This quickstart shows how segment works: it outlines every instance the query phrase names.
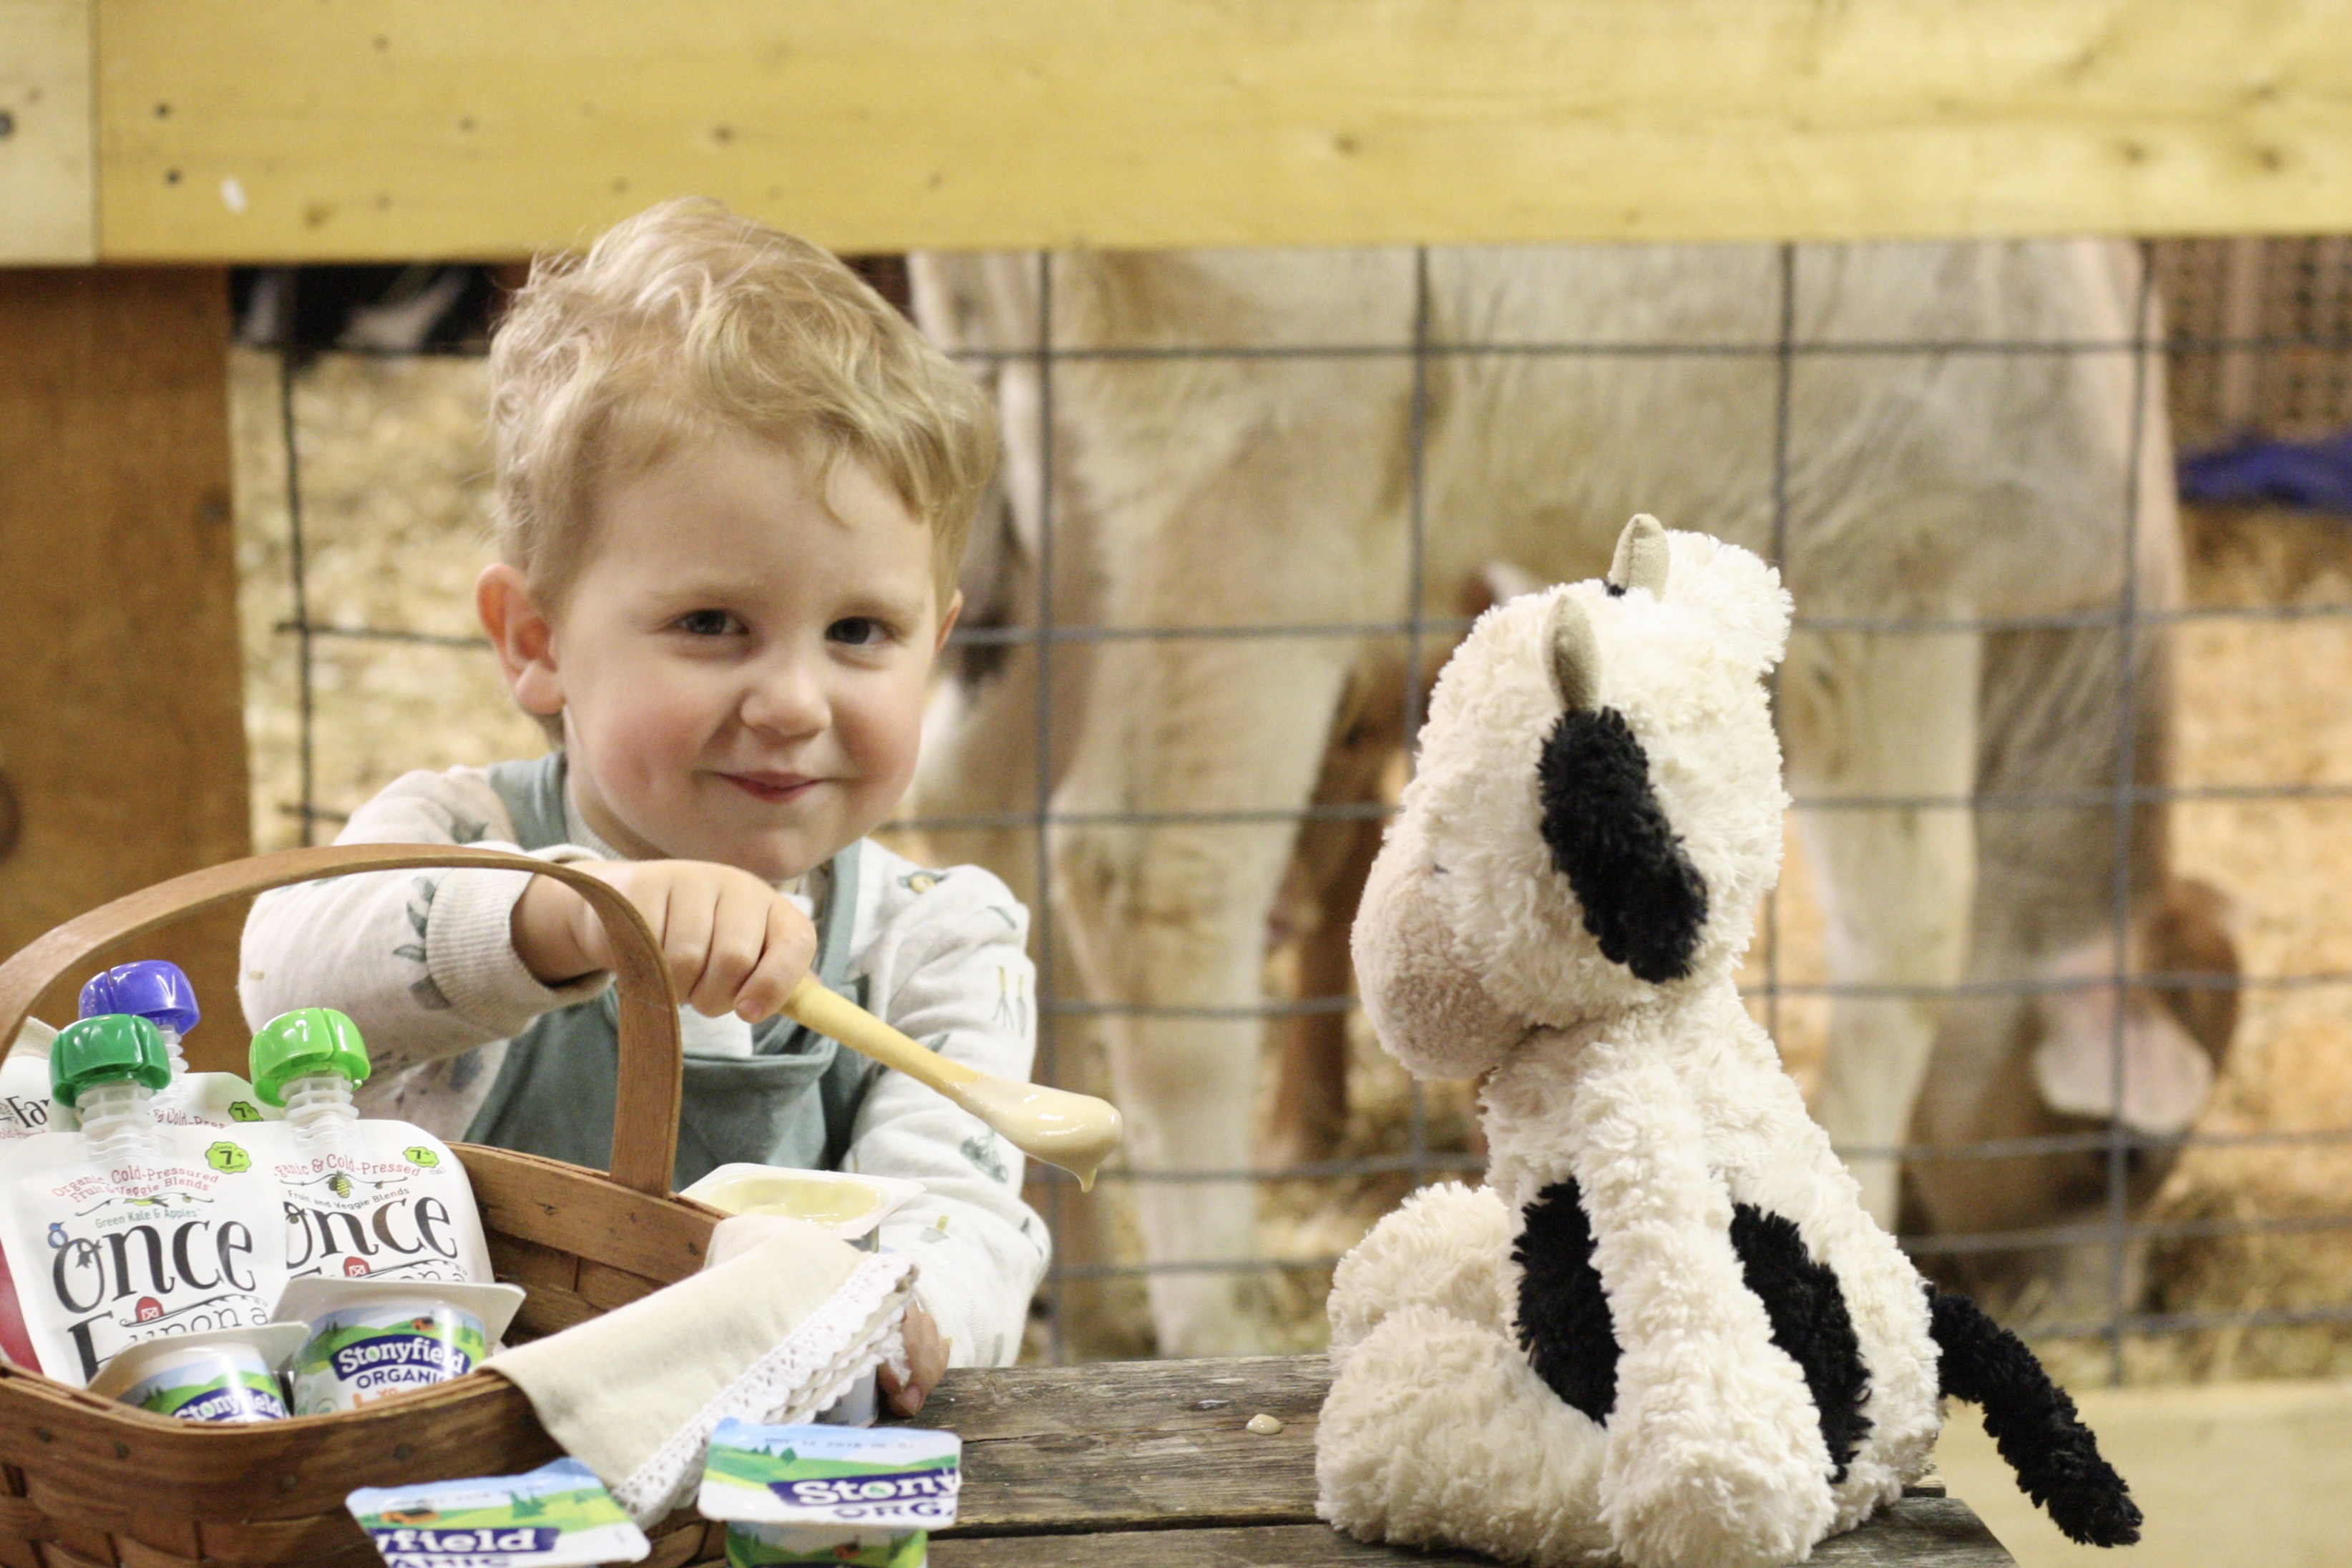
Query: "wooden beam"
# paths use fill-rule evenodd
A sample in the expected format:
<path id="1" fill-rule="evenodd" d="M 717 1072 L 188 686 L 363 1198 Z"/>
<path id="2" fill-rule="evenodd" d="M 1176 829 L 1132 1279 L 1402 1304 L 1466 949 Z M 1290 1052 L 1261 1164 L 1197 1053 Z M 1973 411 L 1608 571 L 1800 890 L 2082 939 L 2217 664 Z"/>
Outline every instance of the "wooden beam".
<path id="1" fill-rule="evenodd" d="M 108 257 L 209 260 L 497 257 L 571 243 L 660 196 L 699 191 L 844 250 L 1559 240 L 2315 232 L 2352 225 L 2352 0 L 99 0 L 101 246 Z"/>
<path id="2" fill-rule="evenodd" d="M 0 264 L 88 262 L 97 257 L 92 68 L 92 0 L 0 0 Z"/>
<path id="3" fill-rule="evenodd" d="M 174 874 L 251 852 L 227 435 L 227 283 L 220 269 L 87 268 L 0 270 L 0 779 L 21 807 L 21 838 L 0 860 L 0 956 L 97 904 Z M 201 1065 L 242 1064 L 247 1041 L 234 990 L 242 908 L 183 924 L 100 961 L 168 956 L 190 970 L 209 1020 L 189 1042 Z M 75 975 L 37 1006 L 37 1015 L 57 1024 L 73 1018 Z"/>

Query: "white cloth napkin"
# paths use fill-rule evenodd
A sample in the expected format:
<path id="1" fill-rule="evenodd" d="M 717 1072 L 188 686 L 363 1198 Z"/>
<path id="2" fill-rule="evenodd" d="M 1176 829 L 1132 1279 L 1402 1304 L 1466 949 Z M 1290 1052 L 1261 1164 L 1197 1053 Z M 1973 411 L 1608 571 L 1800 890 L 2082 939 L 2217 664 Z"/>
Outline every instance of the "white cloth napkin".
<path id="1" fill-rule="evenodd" d="M 811 1420 L 883 1360 L 901 1357 L 900 1324 L 912 1291 L 914 1265 L 896 1254 L 862 1252 L 814 1226 L 793 1222 L 745 1252 L 589 1322 L 494 1356 L 483 1364 L 520 1386 L 546 1429 L 568 1453 L 587 1465 L 642 1526 L 684 1502 L 698 1482 L 709 1436 L 722 1418 L 789 1423 Z"/>

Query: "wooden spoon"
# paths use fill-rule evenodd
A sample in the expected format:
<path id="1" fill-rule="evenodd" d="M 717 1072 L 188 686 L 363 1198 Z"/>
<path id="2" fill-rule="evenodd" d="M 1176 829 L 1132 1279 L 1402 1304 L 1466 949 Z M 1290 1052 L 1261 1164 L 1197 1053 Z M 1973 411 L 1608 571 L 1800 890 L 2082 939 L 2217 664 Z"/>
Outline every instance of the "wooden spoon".
<path id="1" fill-rule="evenodd" d="M 885 1022 L 804 975 L 785 1000 L 782 1010 L 799 1022 L 929 1086 L 992 1127 L 1028 1155 L 1073 1173 L 1087 1191 L 1098 1168 L 1121 1141 L 1121 1115 L 1115 1106 L 1098 1098 L 987 1074 L 927 1049 Z"/>

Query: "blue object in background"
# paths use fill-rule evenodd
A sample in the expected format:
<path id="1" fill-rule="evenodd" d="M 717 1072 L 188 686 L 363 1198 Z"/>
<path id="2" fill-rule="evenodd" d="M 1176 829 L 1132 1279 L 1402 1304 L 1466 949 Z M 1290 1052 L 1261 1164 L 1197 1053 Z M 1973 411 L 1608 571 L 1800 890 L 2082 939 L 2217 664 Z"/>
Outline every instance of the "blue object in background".
<path id="1" fill-rule="evenodd" d="M 2352 429 L 2319 441 L 2308 443 L 2259 441 L 2215 452 L 2185 456 L 2177 465 L 2181 499 L 2193 502 L 2229 504 L 2266 504 L 2352 517 Z"/>

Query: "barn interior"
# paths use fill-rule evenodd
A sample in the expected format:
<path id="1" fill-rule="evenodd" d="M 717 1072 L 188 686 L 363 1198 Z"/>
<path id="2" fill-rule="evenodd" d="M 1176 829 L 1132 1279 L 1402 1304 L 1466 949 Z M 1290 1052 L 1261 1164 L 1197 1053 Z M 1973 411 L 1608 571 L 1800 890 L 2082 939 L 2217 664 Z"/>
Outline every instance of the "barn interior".
<path id="1" fill-rule="evenodd" d="M 1119 1052 L 1189 1034 L 1247 1058 L 1251 1104 L 1222 1107 L 1240 1155 L 1138 1155 L 1089 1195 L 1037 1166 L 1029 1188 L 1059 1243 L 1023 1353 L 1032 1362 L 1322 1350 L 1334 1264 L 1412 1189 L 1485 1168 L 1471 1086 L 1420 1083 L 1384 1055 L 1353 996 L 1345 933 L 1440 664 L 1487 603 L 1607 567 L 1606 549 L 1440 575 L 1486 525 L 1481 488 L 1550 439 L 1539 410 L 1463 446 L 1457 377 L 1511 363 L 1555 367 L 1596 402 L 1643 400 L 1661 465 L 1733 447 L 1734 486 L 1666 525 L 1741 529 L 1789 569 L 1801 645 L 2006 637 L 2007 706 L 1986 695 L 1958 786 L 1792 783 L 1784 875 L 1741 973 L 1747 1000 L 1810 1095 L 1842 1030 L 1905 1008 L 1951 1062 L 1956 1017 L 2001 1005 L 2012 1076 L 2077 1002 L 2121 1087 L 2137 1017 L 2158 1017 L 2210 1071 L 2190 1105 L 2133 1118 L 2041 1103 L 2010 1119 L 1914 1120 L 1851 1158 L 1888 1173 L 1891 1223 L 1923 1269 L 1973 1288 L 2043 1356 L 2151 1505 L 2143 1563 L 2333 1562 L 2352 1525 L 2352 726 L 2339 677 L 2352 653 L 2352 146 L 2342 8 L 1982 5 L 1493 5 L 1443 0 L 1281 16 L 1252 7 L 709 4 L 654 20 L 604 0 L 555 13 L 255 0 L 17 0 L 0 5 L 0 955 L 103 902 L 199 866 L 331 840 L 350 813 L 398 775 L 540 754 L 546 737 L 509 699 L 471 609 L 494 501 L 484 423 L 488 339 L 530 264 L 665 196 L 698 193 L 832 247 L 987 383 L 1021 436 L 981 525 L 935 723 L 1013 689 L 1021 721 L 883 831 L 915 859 L 987 862 L 1036 911 L 1041 1080 L 1110 1092 Z M 1205 408 L 1223 388 L 1282 402 L 1287 432 L 1314 423 L 1316 396 L 1386 398 L 1390 421 L 1333 417 L 1326 460 L 1389 476 L 1366 533 L 1404 591 L 1341 616 L 1284 584 L 1220 601 L 1120 589 L 1121 514 L 1084 487 L 1119 396 Z M 2116 474 L 2072 598 L 1844 588 L 1806 534 L 1880 474 L 1819 423 L 1832 376 L 1890 446 L 1997 403 L 2027 421 L 2076 373 L 2109 385 Z M 1345 668 L 1282 724 L 1318 737 L 1307 779 L 1213 781 L 1198 811 L 1145 782 L 1087 796 L 1070 758 L 1105 655 L 1234 674 L 1330 643 Z M 1235 917 L 1254 966 L 1223 986 L 1102 964 L 1055 867 L 1073 830 L 1271 864 L 1279 878 Z M 2054 892 L 2030 854 L 1969 869 L 2034 938 L 1937 965 L 1853 956 L 1895 909 L 1854 906 L 1820 824 L 1867 817 L 1916 838 L 1967 822 L 1966 857 L 2021 822 L 2098 850 Z M 1755 277 L 1701 329 L 1636 322 L 1565 340 L 1446 315 L 1450 271 L 1479 254 L 1745 258 Z M 2123 277 L 2116 320 L 2024 329 L 1938 313 L 1930 255 L 2008 255 L 2097 241 Z M 1137 263 L 1230 280 L 1263 254 L 1336 297 L 1374 256 L 1395 287 L 1313 318 L 1088 315 Z M 1947 1429 L 1938 1467 L 2021 1563 L 2074 1562 L 1966 1416 Z M 2080 775 L 2018 784 L 1994 726 L 2052 698 L 2068 636 L 2092 673 L 2053 723 L 2088 747 Z M 1843 267 L 1917 256 L 1919 308 L 1864 338 L 1842 309 Z M 224 998 L 236 990 L 237 909 L 141 941 Z M 2024 516 L 2079 474 L 1990 475 L 1944 524 L 1962 557 L 2009 484 Z M 950 319 L 956 264 L 984 256 L 1018 283 L 1021 321 Z M 1247 1241 L 1189 1255 L 1153 1201 L 1238 1205 Z M 1936 1186 L 1943 1173 L 2006 1173 L 2038 1196 L 2008 1207 Z M 1612 538 L 1624 517 L 1578 497 L 1526 526 Z M 1237 1326 L 1194 1340 L 1167 1281 L 1194 1281 Z M 1216 505 L 1297 523 L 1238 459 Z M 1719 366 L 1732 413 L 1656 399 Z M 243 1062 L 232 1027 L 190 1041 L 201 1065 Z"/>

